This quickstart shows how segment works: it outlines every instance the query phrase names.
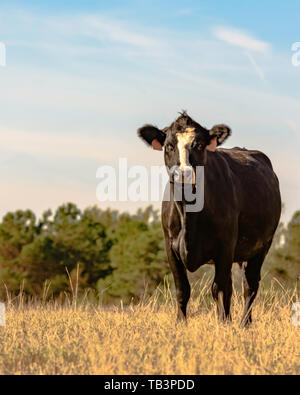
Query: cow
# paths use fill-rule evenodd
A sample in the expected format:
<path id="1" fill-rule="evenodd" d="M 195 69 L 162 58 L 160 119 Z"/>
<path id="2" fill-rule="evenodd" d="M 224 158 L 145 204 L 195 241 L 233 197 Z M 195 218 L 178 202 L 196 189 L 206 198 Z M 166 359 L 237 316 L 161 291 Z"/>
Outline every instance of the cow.
<path id="1" fill-rule="evenodd" d="M 281 216 L 281 198 L 278 179 L 273 169 L 270 159 L 260 151 L 236 147 L 231 149 L 217 148 L 226 141 L 231 134 L 231 129 L 223 124 L 214 126 L 209 130 L 195 121 L 184 111 L 171 125 L 162 130 L 149 124 L 138 129 L 138 136 L 154 149 L 164 151 L 164 163 L 170 175 L 170 199 L 165 199 L 162 204 L 162 223 L 168 260 L 175 282 L 178 310 L 177 320 L 186 321 L 187 305 L 190 298 L 190 287 L 187 272 L 194 272 L 202 265 L 212 263 L 215 267 L 215 274 L 212 286 L 212 294 L 217 306 L 218 317 L 222 321 L 231 321 L 230 307 L 232 292 L 232 282 L 231 271 L 233 263 L 237 262 L 243 267 L 244 299 L 245 306 L 241 324 L 245 327 L 252 322 L 252 304 L 257 294 L 261 277 L 261 268 L 270 247 Z M 176 187 L 185 185 L 185 173 L 191 169 L 194 174 L 188 181 L 197 193 L 204 187 L 204 200 L 202 209 L 195 212 L 187 210 L 187 202 L 184 196 L 181 200 L 174 198 Z M 204 183 L 199 186 L 194 175 L 199 167 L 204 169 Z M 174 175 L 180 171 L 182 176 L 174 182 Z M 178 171 L 174 172 L 175 167 Z"/>

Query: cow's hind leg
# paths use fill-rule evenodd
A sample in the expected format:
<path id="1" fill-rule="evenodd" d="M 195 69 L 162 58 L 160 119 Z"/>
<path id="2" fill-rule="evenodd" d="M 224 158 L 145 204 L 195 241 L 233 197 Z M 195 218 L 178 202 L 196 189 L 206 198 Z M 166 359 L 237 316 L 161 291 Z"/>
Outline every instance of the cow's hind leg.
<path id="1" fill-rule="evenodd" d="M 212 287 L 212 294 L 217 304 L 217 308 L 219 319 L 222 321 L 231 320 L 230 307 L 231 303 L 232 289 L 232 279 L 231 274 L 232 262 L 230 258 L 228 259 L 222 259 L 215 263 L 215 278 Z"/>
<path id="2" fill-rule="evenodd" d="M 248 326 L 252 321 L 252 305 L 258 292 L 259 284 L 261 277 L 260 272 L 261 274 L 261 268 L 264 261 L 266 255 L 269 249 L 269 247 L 258 254 L 247 262 L 244 269 L 244 277 L 243 281 L 244 287 L 244 294 L 245 306 L 243 315 L 241 323 L 242 326 Z"/>

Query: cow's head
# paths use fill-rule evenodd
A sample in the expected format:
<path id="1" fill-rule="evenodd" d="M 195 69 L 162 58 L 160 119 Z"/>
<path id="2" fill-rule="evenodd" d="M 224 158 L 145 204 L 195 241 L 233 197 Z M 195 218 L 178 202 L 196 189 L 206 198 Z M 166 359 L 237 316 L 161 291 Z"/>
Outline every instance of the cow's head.
<path id="1" fill-rule="evenodd" d="M 148 144 L 153 147 L 153 149 L 162 151 L 164 146 L 164 153 L 165 163 L 168 169 L 174 169 L 182 173 L 180 179 L 184 182 L 195 183 L 195 174 L 193 169 L 197 166 L 204 166 L 207 158 L 207 151 L 215 151 L 217 147 L 223 143 L 231 134 L 230 128 L 225 125 L 216 125 L 210 130 L 203 127 L 188 116 L 186 112 L 183 112 L 178 119 L 169 126 L 161 130 L 151 125 L 146 125 L 138 130 L 138 135 Z"/>

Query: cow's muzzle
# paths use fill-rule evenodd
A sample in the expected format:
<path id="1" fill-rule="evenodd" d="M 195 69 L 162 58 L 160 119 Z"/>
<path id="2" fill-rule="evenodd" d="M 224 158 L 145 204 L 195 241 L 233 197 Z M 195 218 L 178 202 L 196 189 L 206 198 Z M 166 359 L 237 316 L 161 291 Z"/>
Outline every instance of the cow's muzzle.
<path id="1" fill-rule="evenodd" d="M 195 172 L 192 166 L 187 166 L 183 168 L 175 168 L 173 172 L 174 182 L 182 184 L 188 184 L 195 185 L 196 183 L 196 179 Z"/>

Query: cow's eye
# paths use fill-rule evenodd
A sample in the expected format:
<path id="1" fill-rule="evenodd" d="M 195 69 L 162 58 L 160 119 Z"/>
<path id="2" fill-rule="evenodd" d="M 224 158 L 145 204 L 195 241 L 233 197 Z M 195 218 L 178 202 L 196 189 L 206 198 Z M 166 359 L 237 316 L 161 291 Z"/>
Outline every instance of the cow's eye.
<path id="1" fill-rule="evenodd" d="M 192 149 L 196 149 L 201 151 L 202 149 L 202 144 L 197 141 L 194 141 L 192 144 Z"/>

